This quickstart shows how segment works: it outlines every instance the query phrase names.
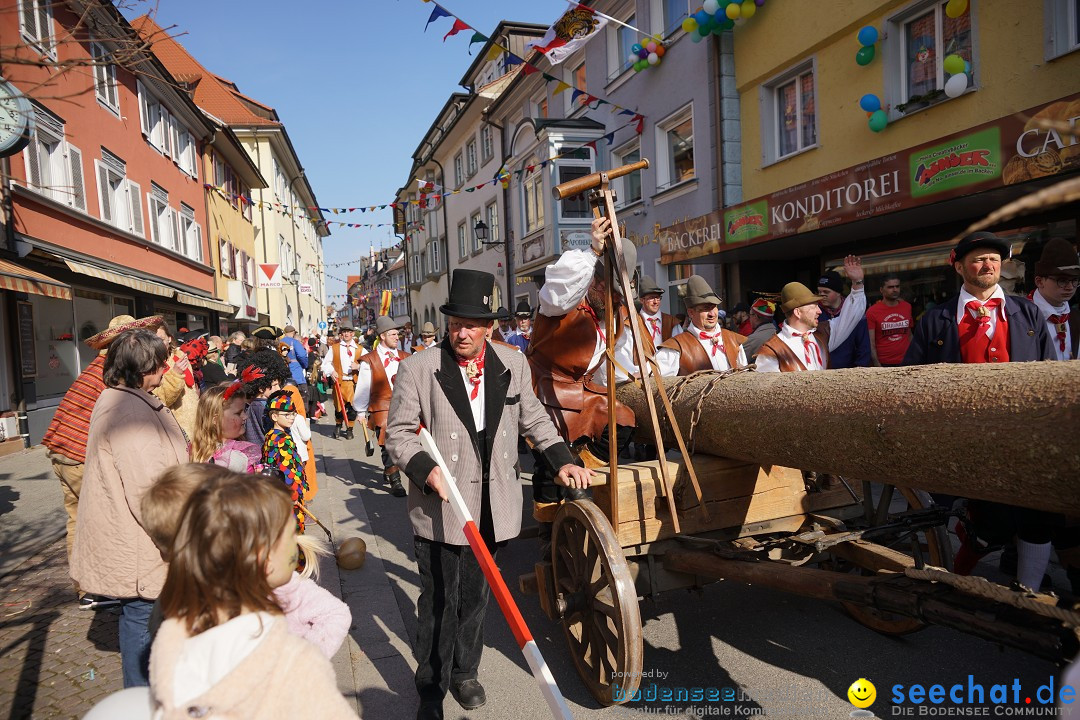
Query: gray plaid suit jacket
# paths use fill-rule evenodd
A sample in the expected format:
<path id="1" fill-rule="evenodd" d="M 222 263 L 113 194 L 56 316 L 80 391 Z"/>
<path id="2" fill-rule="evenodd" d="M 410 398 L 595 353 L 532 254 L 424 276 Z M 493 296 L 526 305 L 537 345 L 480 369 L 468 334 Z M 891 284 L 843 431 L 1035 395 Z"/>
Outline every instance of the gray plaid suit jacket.
<path id="1" fill-rule="evenodd" d="M 447 339 L 435 348 L 409 356 L 399 367 L 387 421 L 385 446 L 394 464 L 403 469 L 413 485 L 408 496 L 408 509 L 415 536 L 454 545 L 468 545 L 468 541 L 449 503 L 443 503 L 425 482 L 436 461 L 423 449 L 416 432 L 420 423 L 430 431 L 475 521 L 479 524 L 483 473 L 466 385 Z M 488 343 L 486 351 L 483 388 L 489 463 L 490 500 L 497 543 L 518 536 L 521 526 L 522 489 L 516 469 L 518 436 L 526 436 L 556 469 L 575 460 L 533 392 L 529 363 L 521 352 Z"/>

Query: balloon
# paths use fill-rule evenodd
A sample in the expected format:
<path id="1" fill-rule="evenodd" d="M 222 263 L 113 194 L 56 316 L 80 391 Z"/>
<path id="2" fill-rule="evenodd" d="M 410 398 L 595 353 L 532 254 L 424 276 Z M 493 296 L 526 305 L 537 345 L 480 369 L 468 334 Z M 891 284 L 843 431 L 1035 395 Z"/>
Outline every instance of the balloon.
<path id="1" fill-rule="evenodd" d="M 971 73 L 971 64 L 969 61 L 965 61 L 964 64 L 964 70 L 963 72 L 970 75 Z"/>
<path id="2" fill-rule="evenodd" d="M 888 117 L 885 111 L 880 109 L 874 112 L 873 112 L 868 123 L 871 130 L 876 133 L 880 132 L 885 129 L 888 124 Z"/>
<path id="3" fill-rule="evenodd" d="M 640 55 L 641 49 L 642 51 L 642 46 L 639 44 L 635 43 L 631 48 L 631 52 L 636 55 Z"/>
<path id="4" fill-rule="evenodd" d="M 741 14 L 742 18 L 747 19 L 753 17 L 756 12 L 757 6 L 750 0 L 744 0 L 741 5 Z"/>
<path id="5" fill-rule="evenodd" d="M 366 557 L 366 544 L 363 539 L 356 537 L 350 537 L 342 542 L 336 553 L 336 559 L 339 566 L 348 570 L 359 569 L 364 564 Z"/>
<path id="6" fill-rule="evenodd" d="M 864 46 L 872 46 L 877 42 L 879 35 L 877 29 L 873 26 L 868 25 L 860 29 L 857 37 L 860 44 Z"/>
<path id="7" fill-rule="evenodd" d="M 648 63 L 654 66 L 658 64 L 660 60 L 659 56 L 655 52 L 649 54 L 648 59 Z"/>
<path id="8" fill-rule="evenodd" d="M 967 11 L 968 7 L 968 0 L 948 0 L 945 11 L 947 16 L 954 19 L 959 17 Z"/>
<path id="9" fill-rule="evenodd" d="M 946 73 L 953 75 L 964 72 L 964 60 L 960 55 L 952 54 L 944 58 L 943 66 Z"/>
<path id="10" fill-rule="evenodd" d="M 703 39 L 701 35 L 695 32 L 690 35 L 691 39 L 693 43 L 698 43 Z"/>
<path id="11" fill-rule="evenodd" d="M 698 24 L 694 17 L 689 17 L 684 19 L 682 23 L 682 27 L 685 32 L 690 33 L 694 32 L 697 28 Z"/>
<path id="12" fill-rule="evenodd" d="M 757 7 L 761 7 L 765 5 L 765 0 L 754 0 L 755 4 Z"/>
<path id="13" fill-rule="evenodd" d="M 698 10 L 693 16 L 697 22 L 699 26 L 705 24 L 706 24 L 712 20 L 711 16 L 703 10 Z"/>
<path id="14" fill-rule="evenodd" d="M 635 54 L 633 54 L 629 56 L 627 60 L 629 64 L 633 65 L 637 63 L 640 58 Z"/>
<path id="15" fill-rule="evenodd" d="M 650 54 L 656 52 L 657 46 L 656 42 L 650 41 L 646 46 L 646 48 Z"/>
<path id="16" fill-rule="evenodd" d="M 727 19 L 724 23 L 720 23 L 713 26 L 712 34 L 720 36 L 721 34 L 727 30 L 726 23 L 733 22 Z"/>
<path id="17" fill-rule="evenodd" d="M 663 57 L 666 51 L 666 48 L 662 45 L 658 45 L 656 50 L 656 54 L 660 57 Z"/>
<path id="18" fill-rule="evenodd" d="M 727 6 L 725 13 L 728 19 L 734 20 L 740 16 L 740 7 L 737 3 L 732 3 Z"/>
<path id="19" fill-rule="evenodd" d="M 859 100 L 859 105 L 862 110 L 872 113 L 881 109 L 881 101 L 875 94 L 866 94 Z"/>
<path id="20" fill-rule="evenodd" d="M 715 15 L 719 9 L 719 4 L 718 0 L 706 0 L 703 4 L 703 9 L 710 15 Z"/>
<path id="21" fill-rule="evenodd" d="M 703 38 L 708 36 L 713 26 L 710 22 L 709 24 L 701 25 L 699 23 L 698 32 L 699 36 Z"/>
<path id="22" fill-rule="evenodd" d="M 642 49 L 638 51 L 638 57 L 643 60 L 647 59 L 648 55 L 650 54 L 648 50 L 644 48 L 642 48 Z"/>
<path id="23" fill-rule="evenodd" d="M 722 24 L 722 30 L 730 30 L 735 26 L 735 21 L 729 19 L 725 19 Z"/>
<path id="24" fill-rule="evenodd" d="M 963 73 L 958 73 L 949 78 L 944 87 L 945 94 L 950 98 L 955 98 L 961 96 L 966 91 L 968 84 L 968 76 Z"/>
<path id="25" fill-rule="evenodd" d="M 874 45 L 869 45 L 862 47 L 857 51 L 856 58 L 857 65 L 866 66 L 874 60 L 876 52 Z"/>

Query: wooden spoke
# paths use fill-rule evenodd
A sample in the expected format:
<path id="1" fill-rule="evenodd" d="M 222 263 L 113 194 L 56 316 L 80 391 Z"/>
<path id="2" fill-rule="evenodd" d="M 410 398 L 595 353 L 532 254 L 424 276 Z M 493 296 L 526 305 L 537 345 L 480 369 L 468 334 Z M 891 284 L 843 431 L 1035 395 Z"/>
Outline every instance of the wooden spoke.
<path id="1" fill-rule="evenodd" d="M 612 681 L 618 682 L 626 697 L 632 696 L 640 681 L 643 646 L 637 595 L 623 552 L 606 517 L 591 501 L 582 500 L 563 504 L 553 522 L 553 570 L 556 587 L 563 593 L 576 599 L 572 610 L 561 620 L 572 658 L 580 677 L 596 700 L 605 705 L 613 704 Z"/>

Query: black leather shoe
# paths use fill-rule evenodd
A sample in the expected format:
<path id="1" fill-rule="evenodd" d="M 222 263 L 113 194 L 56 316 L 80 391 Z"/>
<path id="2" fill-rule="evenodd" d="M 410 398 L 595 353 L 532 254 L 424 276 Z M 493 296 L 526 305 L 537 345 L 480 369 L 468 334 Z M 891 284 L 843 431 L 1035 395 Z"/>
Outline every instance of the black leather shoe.
<path id="1" fill-rule="evenodd" d="M 352 427 L 351 426 L 346 429 L 345 434 L 345 439 L 349 440 L 353 439 L 353 434 L 354 432 Z"/>
<path id="2" fill-rule="evenodd" d="M 422 702 L 419 708 L 416 716 L 417 720 L 443 720 L 443 710 L 441 702 Z"/>
<path id="3" fill-rule="evenodd" d="M 331 436 L 331 439 L 338 439 L 340 435 L 341 431 L 341 425 L 336 425 Z"/>
<path id="4" fill-rule="evenodd" d="M 457 684 L 452 684 L 450 689 L 451 693 L 455 699 L 463 709 L 470 710 L 478 708 L 482 706 L 486 703 L 486 694 L 483 687 L 478 680 L 473 679 L 469 679 Z"/>
<path id="5" fill-rule="evenodd" d="M 403 486 L 400 477 L 400 473 L 395 473 L 388 478 L 391 494 L 396 497 L 404 497 L 408 494 Z"/>

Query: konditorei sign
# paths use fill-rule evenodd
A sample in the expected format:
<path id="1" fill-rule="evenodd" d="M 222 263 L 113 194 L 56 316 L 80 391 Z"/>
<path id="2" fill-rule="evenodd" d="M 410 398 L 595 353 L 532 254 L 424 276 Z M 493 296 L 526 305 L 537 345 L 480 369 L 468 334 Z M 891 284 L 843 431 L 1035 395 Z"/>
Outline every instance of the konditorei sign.
<path id="1" fill-rule="evenodd" d="M 784 189 L 754 200 L 658 230 L 662 263 L 681 262 L 742 245 L 762 242 L 851 222 L 954 197 L 1080 169 L 1080 144 L 1076 137 L 1068 137 L 1042 126 L 1042 119 L 1075 126 L 1080 122 L 1080 93 L 941 138 L 933 143 L 897 152 Z"/>

